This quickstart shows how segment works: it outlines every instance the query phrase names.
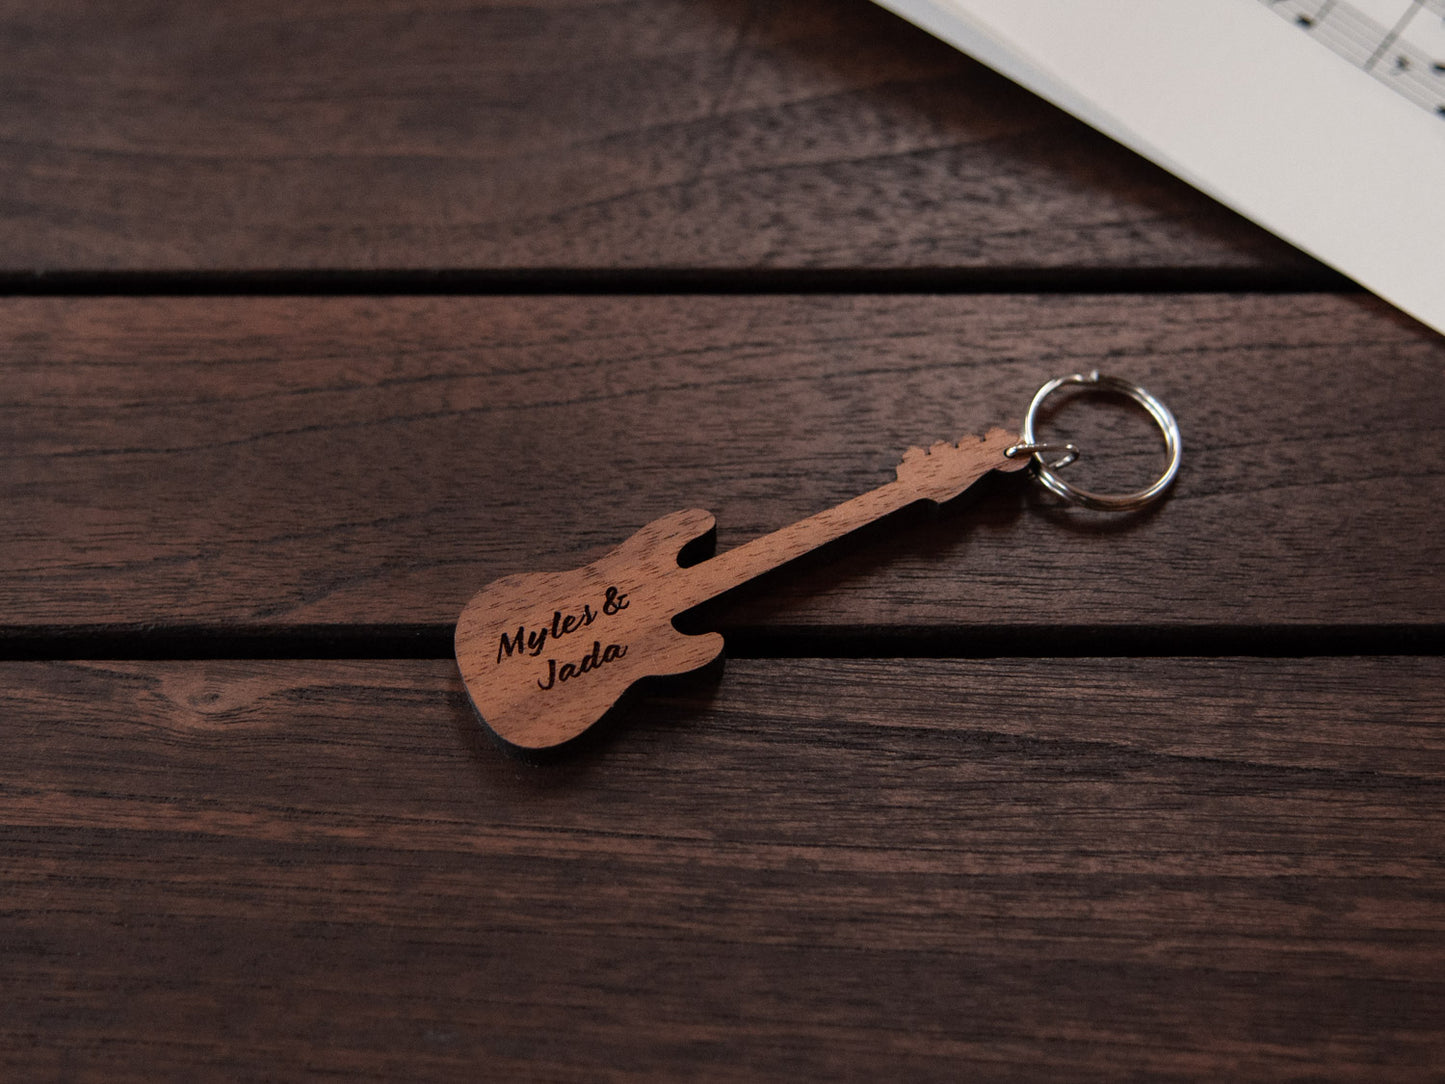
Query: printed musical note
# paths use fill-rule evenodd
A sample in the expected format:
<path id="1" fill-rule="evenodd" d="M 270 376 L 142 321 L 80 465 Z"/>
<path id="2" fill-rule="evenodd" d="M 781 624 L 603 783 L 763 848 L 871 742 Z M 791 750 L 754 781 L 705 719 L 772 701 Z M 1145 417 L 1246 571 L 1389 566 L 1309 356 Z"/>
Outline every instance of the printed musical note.
<path id="1" fill-rule="evenodd" d="M 1262 0 L 1269 8 L 1307 32 L 1311 38 L 1414 103 L 1445 118 L 1445 0 Z"/>

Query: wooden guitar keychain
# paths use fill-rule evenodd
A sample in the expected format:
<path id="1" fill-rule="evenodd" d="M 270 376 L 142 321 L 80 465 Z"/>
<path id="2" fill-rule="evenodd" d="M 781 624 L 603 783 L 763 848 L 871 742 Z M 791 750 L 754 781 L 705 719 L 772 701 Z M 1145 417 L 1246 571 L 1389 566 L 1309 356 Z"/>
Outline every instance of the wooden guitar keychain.
<path id="1" fill-rule="evenodd" d="M 1018 434 L 998 427 L 979 437 L 907 450 L 897 468 L 895 480 L 829 509 L 694 565 L 682 567 L 677 560 L 684 547 L 714 529 L 714 516 L 703 510 L 679 511 L 654 521 L 597 561 L 574 571 L 509 575 L 484 587 L 462 610 L 455 633 L 456 658 L 472 703 L 482 720 L 504 742 L 522 752 L 553 749 L 581 735 L 602 717 L 631 685 L 643 677 L 679 674 L 705 666 L 719 657 L 725 644 L 720 633 L 684 634 L 674 627 L 675 616 L 875 520 L 921 500 L 939 503 L 954 499 L 990 471 L 1015 472 L 1031 465 L 1038 481 L 1057 496 L 1092 509 L 1124 511 L 1140 508 L 1158 498 L 1176 478 L 1181 456 L 1181 437 L 1174 417 L 1162 403 L 1136 384 L 1094 372 L 1055 378 L 1036 392 Z M 1044 399 L 1065 384 L 1129 396 L 1150 414 L 1164 435 L 1168 464 L 1163 474 L 1147 488 L 1123 495 L 1102 495 L 1075 488 L 1055 472 L 1078 457 L 1077 448 L 1036 442 L 1035 418 Z M 1050 465 L 1044 453 L 1065 454 Z"/>

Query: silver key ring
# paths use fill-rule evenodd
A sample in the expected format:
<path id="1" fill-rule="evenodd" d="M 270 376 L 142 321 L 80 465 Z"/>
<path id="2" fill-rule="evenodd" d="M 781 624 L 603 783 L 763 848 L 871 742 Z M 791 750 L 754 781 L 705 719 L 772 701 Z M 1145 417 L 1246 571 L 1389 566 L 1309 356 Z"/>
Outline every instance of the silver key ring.
<path id="1" fill-rule="evenodd" d="M 1173 415 L 1165 405 L 1142 387 L 1119 378 L 1093 372 L 1086 374 L 1074 374 L 1056 378 L 1043 385 L 1035 394 L 1023 422 L 1020 443 L 1007 451 L 1009 455 L 1028 453 L 1032 454 L 1034 474 L 1040 484 L 1055 494 L 1078 505 L 1095 510 L 1128 511 L 1144 507 L 1157 499 L 1174 481 L 1180 466 L 1182 443 L 1179 427 Z M 1162 431 L 1165 440 L 1168 463 L 1162 475 L 1146 488 L 1120 495 L 1099 494 L 1071 485 L 1054 471 L 1077 458 L 1078 450 L 1071 445 L 1061 447 L 1050 444 L 1040 444 L 1035 437 L 1035 418 L 1042 404 L 1048 396 L 1064 385 L 1081 385 L 1092 390 L 1116 392 L 1133 400 L 1148 412 Z M 1042 453 L 1053 450 L 1067 450 L 1066 456 L 1051 466 Z"/>

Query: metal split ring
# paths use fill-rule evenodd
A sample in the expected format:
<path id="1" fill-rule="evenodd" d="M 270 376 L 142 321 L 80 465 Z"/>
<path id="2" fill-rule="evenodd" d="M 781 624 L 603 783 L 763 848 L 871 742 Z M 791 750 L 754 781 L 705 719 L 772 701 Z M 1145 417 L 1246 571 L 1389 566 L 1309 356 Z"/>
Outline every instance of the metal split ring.
<path id="1" fill-rule="evenodd" d="M 1126 511 L 1141 508 L 1156 500 L 1174 481 L 1180 466 L 1182 443 L 1179 427 L 1173 415 L 1165 405 L 1142 387 L 1119 378 L 1092 372 L 1088 374 L 1074 374 L 1056 378 L 1043 385 L 1033 397 L 1023 423 L 1020 443 L 1007 450 L 1009 455 L 1032 454 L 1034 475 L 1042 486 L 1060 497 L 1087 508 L 1099 510 Z M 1076 458 L 1079 452 L 1071 445 L 1062 446 L 1069 454 L 1051 465 L 1044 458 L 1043 452 L 1061 450 L 1060 445 L 1037 442 L 1035 435 L 1035 418 L 1042 404 L 1051 394 L 1064 385 L 1080 385 L 1093 390 L 1119 393 L 1131 399 L 1148 412 L 1164 435 L 1168 463 L 1162 475 L 1147 487 L 1121 495 L 1098 494 L 1072 485 L 1054 472 Z"/>

